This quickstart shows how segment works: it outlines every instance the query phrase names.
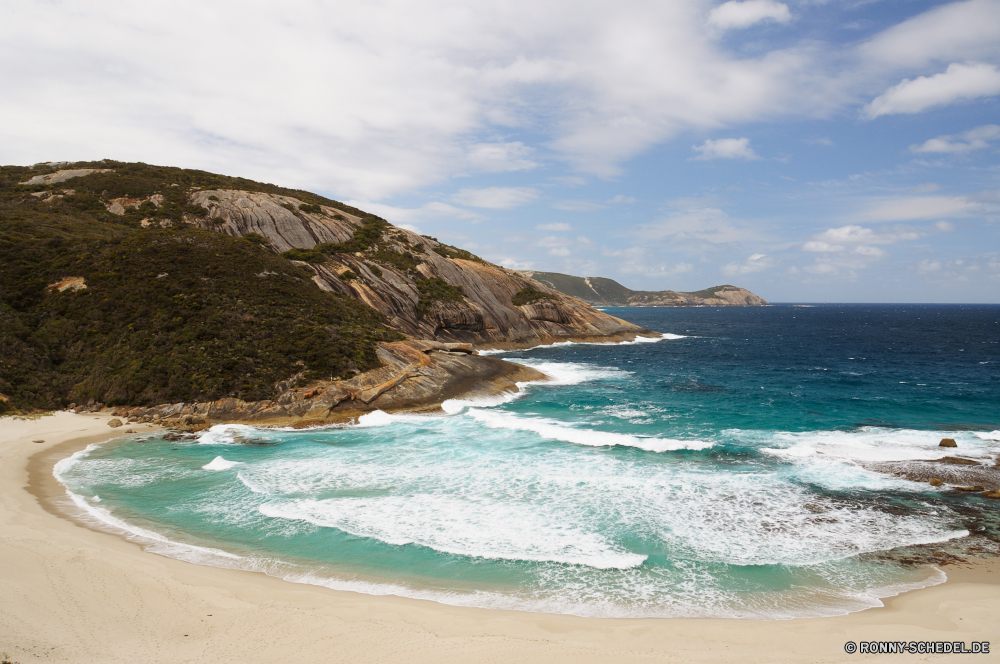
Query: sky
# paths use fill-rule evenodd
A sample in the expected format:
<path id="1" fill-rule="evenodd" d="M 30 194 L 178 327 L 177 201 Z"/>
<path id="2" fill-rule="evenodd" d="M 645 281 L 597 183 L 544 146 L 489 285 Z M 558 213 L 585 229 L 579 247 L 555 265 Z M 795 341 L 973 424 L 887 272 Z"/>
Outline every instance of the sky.
<path id="1" fill-rule="evenodd" d="M 719 284 L 738 284 L 774 302 L 1000 302 L 1000 0 L 785 0 L 554 1 L 550 0 L 299 1 L 0 1 L 0 164 L 111 159 L 203 169 L 322 193 L 512 268 L 614 278 L 634 290 L 695 290 Z"/>

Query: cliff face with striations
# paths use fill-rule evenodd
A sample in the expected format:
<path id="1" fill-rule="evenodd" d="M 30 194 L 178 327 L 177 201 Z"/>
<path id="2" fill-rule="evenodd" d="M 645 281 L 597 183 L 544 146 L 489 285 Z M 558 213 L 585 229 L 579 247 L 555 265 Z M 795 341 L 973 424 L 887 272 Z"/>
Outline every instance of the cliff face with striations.
<path id="1" fill-rule="evenodd" d="M 517 272 L 494 265 L 427 237 L 387 224 L 384 233 L 364 251 L 328 254 L 323 260 L 302 263 L 314 271 L 314 280 L 321 289 L 343 293 L 368 305 L 385 315 L 392 327 L 416 339 L 474 343 L 481 347 L 523 347 L 567 339 L 629 339 L 649 331 L 596 310 L 586 303 Z M 191 204 L 207 209 L 207 215 L 185 214 L 184 222 L 234 236 L 261 235 L 276 252 L 348 242 L 364 226 L 365 218 L 340 207 L 323 205 L 303 207 L 303 201 L 290 196 L 234 190 L 203 190 L 192 193 Z M 437 278 L 461 290 L 463 296 L 454 300 L 428 301 L 424 311 L 419 311 L 422 298 L 419 282 Z M 552 297 L 518 307 L 511 303 L 513 296 L 527 287 Z"/>
<path id="2" fill-rule="evenodd" d="M 634 291 L 611 279 L 596 277 L 579 277 L 557 273 L 530 271 L 523 271 L 524 275 L 532 278 L 558 291 L 580 299 L 592 305 L 605 306 L 634 306 L 665 307 L 704 306 L 767 306 L 767 301 L 745 289 L 729 285 L 718 286 L 694 292 L 658 291 Z"/>

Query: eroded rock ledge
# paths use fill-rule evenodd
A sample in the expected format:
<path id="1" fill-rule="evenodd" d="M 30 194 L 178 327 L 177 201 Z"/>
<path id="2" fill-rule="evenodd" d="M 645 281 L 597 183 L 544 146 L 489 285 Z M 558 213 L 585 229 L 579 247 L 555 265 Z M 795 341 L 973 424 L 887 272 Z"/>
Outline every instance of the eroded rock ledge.
<path id="1" fill-rule="evenodd" d="M 318 381 L 302 387 L 286 386 L 275 400 L 249 402 L 231 398 L 211 402 L 179 403 L 158 406 L 114 409 L 113 415 L 136 421 L 157 421 L 167 425 L 195 429 L 218 423 L 240 423 L 271 426 L 308 426 L 340 422 L 377 410 L 389 412 L 428 412 L 438 410 L 445 400 L 458 397 L 473 399 L 518 391 L 517 382 L 547 380 L 545 375 L 528 367 L 477 354 L 469 344 L 413 340 L 381 344 L 377 352 L 383 366 L 347 380 Z"/>

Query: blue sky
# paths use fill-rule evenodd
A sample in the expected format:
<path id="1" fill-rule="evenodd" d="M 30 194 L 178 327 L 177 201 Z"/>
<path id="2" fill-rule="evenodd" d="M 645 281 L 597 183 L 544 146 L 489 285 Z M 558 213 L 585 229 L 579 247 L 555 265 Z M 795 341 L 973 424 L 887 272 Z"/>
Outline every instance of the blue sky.
<path id="1" fill-rule="evenodd" d="M 633 288 L 692 290 L 723 283 L 742 285 L 773 301 L 1000 302 L 1000 0 L 933 2 L 754 0 L 566 3 L 536 0 L 313 2 L 256 3 L 236 2 L 0 2 L 0 59 L 4 92 L 0 99 L 0 162 L 9 163 L 110 158 L 200 168 L 314 190 L 465 248 L 509 267 L 612 277 Z"/>

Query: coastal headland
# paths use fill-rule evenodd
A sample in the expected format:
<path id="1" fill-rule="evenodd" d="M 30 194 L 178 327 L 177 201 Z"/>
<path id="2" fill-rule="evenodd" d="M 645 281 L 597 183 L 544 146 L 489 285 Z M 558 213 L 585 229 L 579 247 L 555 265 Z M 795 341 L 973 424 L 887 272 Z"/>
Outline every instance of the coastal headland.
<path id="1" fill-rule="evenodd" d="M 990 642 L 993 651 L 1000 642 L 1000 564 L 994 559 L 942 565 L 948 582 L 883 600 L 885 607 L 830 618 L 781 621 L 697 619 L 603 619 L 452 607 L 426 601 L 351 593 L 283 581 L 261 573 L 201 566 L 144 552 L 139 545 L 80 521 L 52 473 L 54 463 L 87 446 L 122 434 L 108 428 L 109 413 L 60 413 L 28 419 L 0 419 L 0 591 L 5 599 L 0 608 L 0 652 L 11 662 L 199 662 L 350 661 L 467 662 L 471 661 L 622 662 L 851 662 L 865 655 L 845 653 L 846 641 Z M 892 661 L 916 661 L 926 656 L 892 655 Z M 150 424 L 133 424 L 136 431 L 153 430 Z M 935 655 L 947 662 L 955 656 Z"/>

